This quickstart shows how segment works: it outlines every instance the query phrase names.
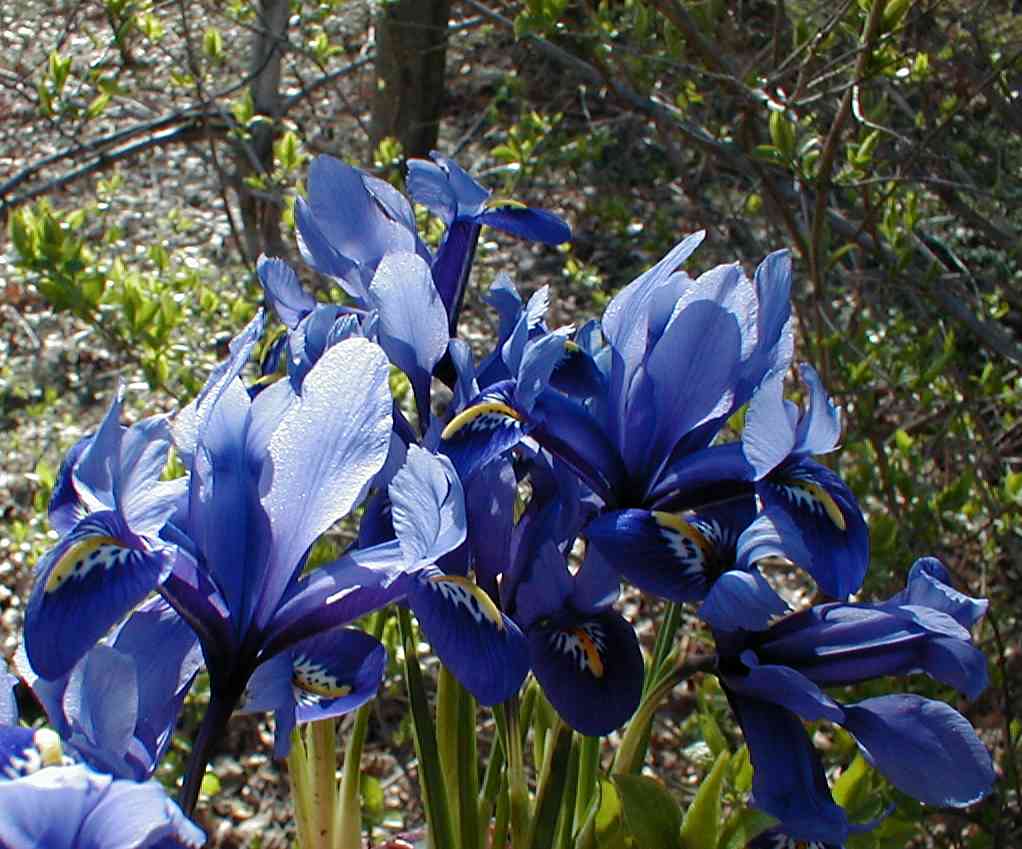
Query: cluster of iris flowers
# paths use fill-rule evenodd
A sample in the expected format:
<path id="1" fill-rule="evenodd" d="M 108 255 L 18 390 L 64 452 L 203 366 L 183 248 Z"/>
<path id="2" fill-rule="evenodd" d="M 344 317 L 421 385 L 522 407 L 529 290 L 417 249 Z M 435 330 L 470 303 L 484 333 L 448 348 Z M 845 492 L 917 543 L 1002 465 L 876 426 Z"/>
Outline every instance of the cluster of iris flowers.
<path id="1" fill-rule="evenodd" d="M 43 705 L 64 746 L 17 726 L 9 675 L 0 691 L 0 846 L 197 846 L 202 837 L 188 820 L 212 748 L 234 711 L 273 711 L 278 756 L 286 756 L 295 724 L 341 715 L 373 698 L 387 665 L 382 644 L 350 623 L 393 602 L 410 607 L 440 661 L 482 705 L 496 705 L 516 696 L 530 671 L 564 722 L 584 735 L 607 735 L 633 716 L 643 691 L 644 662 L 632 623 L 615 608 L 622 579 L 654 597 L 692 604 L 716 640 L 718 677 L 745 737 L 754 768 L 753 804 L 779 820 L 781 829 L 759 839 L 840 845 L 857 828 L 835 802 L 802 720 L 830 720 L 851 732 L 865 757 L 899 789 L 933 805 L 966 805 L 988 793 L 994 779 L 990 756 L 967 721 L 945 703 L 903 694 L 839 703 L 824 689 L 920 670 L 974 698 L 986 685 L 986 662 L 968 632 L 986 605 L 953 590 L 945 567 L 928 557 L 913 565 L 905 590 L 882 604 L 847 601 L 861 586 L 870 560 L 867 524 L 848 485 L 813 457 L 833 451 L 840 439 L 840 415 L 811 366 L 800 365 L 802 408 L 784 397 L 794 353 L 788 253 L 767 256 L 750 280 L 736 262 L 692 278 L 680 268 L 704 237 L 691 235 L 612 299 L 600 320 L 550 330 L 545 286 L 524 301 L 507 275 L 498 276 L 485 299 L 498 316 L 496 344 L 482 356 L 456 336 L 481 227 L 555 245 L 571 238 L 566 224 L 550 213 L 494 198 L 453 161 L 410 161 L 407 191 L 447 227 L 435 253 L 420 239 L 412 204 L 391 185 L 326 156 L 315 160 L 295 213 L 302 258 L 346 292 L 344 305 L 316 301 L 282 260 L 263 258 L 257 268 L 268 304 L 286 331 L 264 343 L 262 313 L 239 334 L 197 398 L 177 414 L 122 426 L 119 392 L 97 431 L 74 446 L 64 460 L 49 510 L 59 540 L 38 564 L 17 668 Z M 177 808 L 152 781 L 196 673 L 208 672 L 210 696 Z M 792 611 L 759 570 L 777 557 L 800 566 L 832 602 Z M 307 570 L 308 554 L 322 534 L 361 506 L 358 540 L 339 558 Z M 392 369 L 406 376 L 414 404 L 402 408 L 391 395 Z M 245 383 L 243 370 L 261 344 L 262 378 Z M 164 479 L 172 448 L 187 474 Z M 116 838 L 105 813 L 119 806 Z M 29 814 L 60 805 L 65 817 Z M 740 436 L 728 429 L 744 409 Z"/>

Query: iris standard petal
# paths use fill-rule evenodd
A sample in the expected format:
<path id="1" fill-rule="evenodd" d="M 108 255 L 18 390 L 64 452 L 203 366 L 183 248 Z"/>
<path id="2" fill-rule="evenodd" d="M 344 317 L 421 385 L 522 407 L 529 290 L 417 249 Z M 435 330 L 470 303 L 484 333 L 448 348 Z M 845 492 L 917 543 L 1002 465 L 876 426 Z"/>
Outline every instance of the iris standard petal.
<path id="1" fill-rule="evenodd" d="M 268 517 L 272 541 L 262 576 L 246 591 L 251 594 L 262 587 L 255 616 L 260 627 L 269 622 L 307 549 L 332 523 L 348 513 L 363 498 L 367 486 L 386 461 L 390 438 L 392 401 L 389 388 L 389 369 L 385 355 L 378 345 L 353 337 L 329 349 L 305 378 L 300 399 L 289 407 L 269 441 L 260 481 L 261 503 Z"/>
<path id="2" fill-rule="evenodd" d="M 303 289 L 294 271 L 289 264 L 282 260 L 261 255 L 257 262 L 257 274 L 272 308 L 282 323 L 292 330 L 296 327 L 299 321 L 316 307 L 316 300 Z"/>
<path id="3" fill-rule="evenodd" d="M 784 372 L 775 372 L 764 379 L 749 402 L 741 438 L 742 452 L 753 469 L 757 480 L 764 477 L 789 457 L 795 445 L 795 433 L 790 420 L 783 396 Z"/>
<path id="4" fill-rule="evenodd" d="M 828 396 L 816 371 L 807 364 L 801 364 L 800 374 L 809 391 L 809 402 L 805 413 L 799 421 L 796 436 L 796 448 L 798 452 L 817 455 L 831 452 L 836 446 L 841 434 L 841 408 L 837 407 Z"/>
<path id="5" fill-rule="evenodd" d="M 136 537 L 115 512 L 99 511 L 84 518 L 41 561 L 26 611 L 25 642 L 31 665 L 41 676 L 52 679 L 64 674 L 118 621 L 153 590 L 170 572 L 173 561 L 173 547 Z"/>
<path id="6" fill-rule="evenodd" d="M 529 665 L 526 641 L 517 625 L 500 612 L 483 590 L 468 578 L 442 574 L 437 570 L 419 576 L 409 591 L 408 601 L 435 653 L 456 678 L 484 705 L 493 705 L 504 701 L 517 693 L 528 671 Z"/>
<path id="7" fill-rule="evenodd" d="M 948 705 L 913 694 L 896 694 L 869 699 L 847 707 L 844 725 L 856 738 L 866 758 L 900 790 L 928 804 L 939 806 L 964 806 L 979 800 L 989 793 L 996 778 L 990 754 L 965 718 Z"/>
<path id="8" fill-rule="evenodd" d="M 412 385 L 422 429 L 426 427 L 430 419 L 429 393 L 433 370 L 446 351 L 449 338 L 447 313 L 435 286 L 428 266 L 422 258 L 411 252 L 389 253 L 380 261 L 369 289 L 371 302 L 379 312 L 379 341 L 391 362 L 407 375 Z"/>
<path id="9" fill-rule="evenodd" d="M 528 630 L 528 642 L 533 672 L 551 703 L 565 722 L 577 731 L 590 736 L 606 735 L 623 724 L 632 716 L 640 701 L 644 672 L 642 656 L 633 627 L 616 612 L 606 612 L 578 619 L 570 617 L 559 623 L 541 619 Z"/>
<path id="10" fill-rule="evenodd" d="M 464 542 L 466 526 L 464 496 L 460 480 L 448 458 L 432 454 L 419 446 L 411 445 L 408 449 L 406 464 L 396 474 L 389 487 L 393 527 L 410 568 L 423 563 L 432 563 Z"/>

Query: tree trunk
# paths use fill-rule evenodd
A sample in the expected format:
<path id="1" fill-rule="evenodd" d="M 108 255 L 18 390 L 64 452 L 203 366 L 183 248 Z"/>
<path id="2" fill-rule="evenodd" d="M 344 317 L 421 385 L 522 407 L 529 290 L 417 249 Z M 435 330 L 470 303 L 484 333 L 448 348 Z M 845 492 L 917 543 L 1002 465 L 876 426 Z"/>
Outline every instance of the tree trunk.
<path id="1" fill-rule="evenodd" d="M 244 184 L 245 177 L 254 174 L 270 174 L 273 169 L 273 144 L 277 134 L 282 102 L 280 92 L 282 45 L 286 34 L 289 17 L 289 0 L 260 0 L 258 25 L 253 34 L 250 69 L 251 78 L 250 89 L 255 113 L 267 118 L 252 124 L 250 137 L 239 152 L 238 166 L 240 205 L 247 254 L 252 260 L 262 253 L 280 256 L 285 253 L 280 230 L 281 203 L 255 193 Z"/>
<path id="2" fill-rule="evenodd" d="M 405 157 L 423 157 L 436 147 L 444 93 L 447 29 L 450 12 L 450 0 L 398 0 L 380 4 L 376 19 L 376 86 L 372 108 L 371 141 L 374 151 L 383 138 L 394 137 L 400 141 Z"/>

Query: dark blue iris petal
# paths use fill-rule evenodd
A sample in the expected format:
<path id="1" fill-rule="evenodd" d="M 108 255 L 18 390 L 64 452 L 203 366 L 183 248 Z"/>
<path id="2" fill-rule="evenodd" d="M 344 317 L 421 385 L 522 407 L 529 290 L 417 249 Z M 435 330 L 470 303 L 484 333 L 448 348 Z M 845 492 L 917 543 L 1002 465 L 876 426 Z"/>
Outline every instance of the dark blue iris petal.
<path id="1" fill-rule="evenodd" d="M 86 517 L 41 560 L 26 612 L 25 642 L 31 664 L 41 676 L 52 679 L 67 673 L 95 642 L 164 580 L 171 570 L 173 557 L 172 547 L 147 542 L 134 535 L 115 512 L 99 511 Z"/>
<path id="2" fill-rule="evenodd" d="M 544 210 L 524 208 L 512 205 L 504 206 L 497 205 L 476 217 L 477 222 L 506 232 L 523 239 L 542 242 L 549 245 L 557 245 L 571 240 L 571 230 L 563 220 L 554 214 Z"/>
<path id="3" fill-rule="evenodd" d="M 631 717 L 640 702 L 644 671 L 643 661 L 634 629 L 623 617 L 611 610 L 584 618 L 571 618 L 557 623 L 542 619 L 528 630 L 528 642 L 533 672 L 551 703 L 565 722 L 577 731 L 590 736 L 602 736 L 619 727 Z"/>
<path id="4" fill-rule="evenodd" d="M 422 573 L 409 593 L 408 601 L 437 656 L 459 681 L 484 705 L 493 705 L 504 701 L 517 693 L 528 671 L 528 650 L 523 636 L 517 625 L 500 612 L 486 594 L 468 579 L 455 576 L 446 576 L 433 569 L 432 574 Z"/>
<path id="5" fill-rule="evenodd" d="M 809 555 L 809 562 L 797 563 L 810 574 L 824 592 L 836 598 L 844 599 L 861 587 L 869 562 L 869 535 L 858 503 L 851 491 L 838 476 L 824 466 L 807 459 L 800 459 L 783 465 L 757 484 L 757 491 L 766 511 L 779 510 L 791 519 L 799 535 L 801 546 Z"/>
<path id="6" fill-rule="evenodd" d="M 985 613 L 989 605 L 987 599 L 975 599 L 955 590 L 950 584 L 950 574 L 940 561 L 932 557 L 925 557 L 917 560 L 911 568 L 906 589 L 892 597 L 886 604 L 891 605 L 911 604 L 924 606 L 939 610 L 953 617 L 965 628 L 971 628 Z"/>
<path id="7" fill-rule="evenodd" d="M 846 707 L 845 727 L 856 737 L 867 759 L 899 789 L 928 804 L 939 806 L 963 806 L 979 800 L 989 792 L 996 778 L 989 753 L 966 719 L 948 705 L 913 694 L 896 694 L 869 699 Z"/>
<path id="8" fill-rule="evenodd" d="M 675 601 L 688 602 L 704 599 L 718 567 L 712 543 L 698 527 L 673 515 L 633 509 L 604 513 L 589 524 L 584 532 L 589 542 L 620 575 L 642 590 Z"/>
<path id="9" fill-rule="evenodd" d="M 740 695 L 725 689 L 747 742 L 754 770 L 752 789 L 754 805 L 780 820 L 783 828 L 792 836 L 801 840 L 814 840 L 842 844 L 848 836 L 849 826 L 844 810 L 834 802 L 820 761 L 800 720 L 788 710 L 777 705 Z"/>
<path id="10" fill-rule="evenodd" d="M 493 459 L 516 445 L 528 431 L 530 424 L 523 413 L 513 405 L 513 381 L 506 382 L 489 387 L 463 411 L 453 418 L 442 433 L 439 450 L 451 460 L 463 480 L 469 480 L 476 471 Z"/>

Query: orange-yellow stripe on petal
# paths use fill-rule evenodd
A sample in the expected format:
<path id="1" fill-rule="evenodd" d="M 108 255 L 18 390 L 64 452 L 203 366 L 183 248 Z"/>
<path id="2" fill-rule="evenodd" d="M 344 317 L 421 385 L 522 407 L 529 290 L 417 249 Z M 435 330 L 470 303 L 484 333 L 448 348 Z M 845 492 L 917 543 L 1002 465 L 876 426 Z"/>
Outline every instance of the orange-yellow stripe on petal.
<path id="1" fill-rule="evenodd" d="M 524 421 L 523 417 L 513 408 L 503 402 L 492 401 L 477 404 L 463 411 L 454 417 L 444 429 L 441 435 L 441 439 L 447 440 L 451 438 L 461 429 L 484 415 L 493 414 L 500 414 L 520 422 Z"/>

